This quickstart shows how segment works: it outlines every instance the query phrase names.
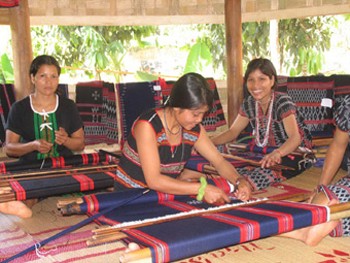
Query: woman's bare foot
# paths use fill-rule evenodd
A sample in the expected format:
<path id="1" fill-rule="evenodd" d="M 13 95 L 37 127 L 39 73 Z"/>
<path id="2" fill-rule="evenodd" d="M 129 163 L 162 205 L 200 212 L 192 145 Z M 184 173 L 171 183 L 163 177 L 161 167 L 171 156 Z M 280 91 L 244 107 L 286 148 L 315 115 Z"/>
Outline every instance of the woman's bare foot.
<path id="1" fill-rule="evenodd" d="M 291 238 L 299 240 L 310 246 L 315 246 L 336 227 L 339 222 L 340 221 L 330 221 L 324 223 L 299 229 L 279 235 L 278 236 Z M 316 201 L 319 203 L 325 203 L 329 206 L 333 205 L 338 203 L 338 200 L 334 199 L 333 199 L 329 201 L 325 201 L 326 196 L 322 193 L 323 194 L 316 197 L 320 199 Z M 314 200 L 312 201 L 315 201 L 315 197 Z"/>
<path id="2" fill-rule="evenodd" d="M 0 203 L 0 212 L 6 214 L 15 215 L 21 218 L 30 218 L 32 215 L 32 210 L 28 207 L 21 201 L 8 201 L 10 202 Z"/>

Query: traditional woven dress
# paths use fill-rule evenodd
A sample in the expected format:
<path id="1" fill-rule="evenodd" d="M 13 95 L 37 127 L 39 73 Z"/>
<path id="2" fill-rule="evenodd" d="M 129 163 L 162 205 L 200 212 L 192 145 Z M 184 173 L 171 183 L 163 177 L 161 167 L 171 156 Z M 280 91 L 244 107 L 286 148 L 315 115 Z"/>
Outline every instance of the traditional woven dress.
<path id="1" fill-rule="evenodd" d="M 166 135 L 165 129 L 158 114 L 159 110 L 155 110 L 153 109 L 141 115 L 134 124 L 126 142 L 123 146 L 123 152 L 117 171 L 117 180 L 115 185 L 115 189 L 132 188 L 142 188 L 147 187 L 143 172 L 141 166 L 137 150 L 136 141 L 134 135 L 134 126 L 136 122 L 146 121 L 153 127 L 156 137 L 161 167 L 161 173 L 169 176 L 175 178 L 180 175 L 186 162 L 191 156 L 192 149 L 200 134 L 200 126 L 196 125 L 192 130 L 182 130 L 181 143 L 177 145 L 172 145 L 170 144 Z"/>
<path id="2" fill-rule="evenodd" d="M 274 147 L 280 147 L 289 138 L 284 128 L 283 119 L 293 114 L 296 118 L 298 125 L 298 129 L 302 139 L 301 147 L 311 149 L 312 147 L 312 140 L 310 132 L 304 123 L 302 116 L 300 116 L 295 105 L 290 96 L 284 93 L 273 92 L 269 107 L 266 114 L 263 113 L 261 106 L 252 96 L 248 96 L 243 102 L 240 109 L 239 114 L 248 118 L 255 137 L 255 142 L 258 146 L 263 147 L 267 146 Z M 306 163 L 301 164 L 295 163 L 288 157 L 283 157 L 297 169 L 294 171 L 283 170 L 283 172 L 279 171 L 275 171 L 258 167 L 250 167 L 237 168 L 238 172 L 242 175 L 246 177 L 251 184 L 256 190 L 265 188 L 275 182 L 280 182 L 293 177 L 299 174 L 310 166 L 313 160 L 306 160 Z"/>
<path id="3" fill-rule="evenodd" d="M 56 108 L 50 112 L 38 112 L 33 108 L 31 100 L 31 95 L 13 104 L 10 110 L 6 128 L 21 136 L 21 140 L 20 141 L 24 143 L 40 139 L 43 139 L 54 144 L 51 151 L 46 154 L 42 154 L 36 151 L 27 154 L 21 157 L 21 160 L 32 160 L 41 159 L 49 157 L 68 156 L 73 154 L 69 149 L 62 145 L 55 144 L 55 132 L 60 127 L 64 128 L 69 135 L 70 135 L 83 127 L 81 119 L 74 101 L 56 95 Z"/>
<path id="4" fill-rule="evenodd" d="M 335 110 L 336 108 L 335 116 L 335 120 L 336 124 L 339 129 L 348 133 L 349 135 L 349 146 L 350 144 L 350 95 L 346 95 L 336 99 Z M 335 198 L 341 203 L 350 201 L 350 172 L 349 174 L 335 183 L 336 184 L 325 186 L 321 186 L 321 188 L 327 196 L 331 199 Z M 330 236 L 350 236 L 350 217 L 346 218 L 343 218 L 336 228 L 331 232 Z M 348 171 L 350 171 L 350 161 L 348 158 Z"/>

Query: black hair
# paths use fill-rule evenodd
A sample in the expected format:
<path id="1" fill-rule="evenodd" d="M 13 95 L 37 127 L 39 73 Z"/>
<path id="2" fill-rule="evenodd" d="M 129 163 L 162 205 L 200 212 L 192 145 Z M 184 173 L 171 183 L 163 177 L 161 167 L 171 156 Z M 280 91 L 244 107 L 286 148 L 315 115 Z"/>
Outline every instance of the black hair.
<path id="1" fill-rule="evenodd" d="M 207 81 L 203 76 L 197 73 L 190 72 L 192 73 L 187 73 L 178 79 L 174 84 L 172 88 L 170 96 L 165 106 L 176 107 L 184 109 L 195 109 L 205 105 L 210 109 L 213 105 L 213 94 Z"/>
<path id="2" fill-rule="evenodd" d="M 56 67 L 59 77 L 61 73 L 61 68 L 58 62 L 54 57 L 47 55 L 39 55 L 41 56 L 37 56 L 32 62 L 30 66 L 29 74 L 31 77 L 31 75 L 35 76 L 42 65 L 52 65 Z"/>
<path id="3" fill-rule="evenodd" d="M 277 88 L 277 75 L 276 70 L 273 64 L 270 60 L 263 58 L 257 58 L 252 60 L 248 63 L 247 68 L 244 77 L 244 83 L 246 84 L 248 78 L 250 74 L 254 71 L 258 69 L 265 75 L 267 75 L 271 80 L 273 75 L 275 80 L 274 83 L 274 84 L 272 88 Z"/>

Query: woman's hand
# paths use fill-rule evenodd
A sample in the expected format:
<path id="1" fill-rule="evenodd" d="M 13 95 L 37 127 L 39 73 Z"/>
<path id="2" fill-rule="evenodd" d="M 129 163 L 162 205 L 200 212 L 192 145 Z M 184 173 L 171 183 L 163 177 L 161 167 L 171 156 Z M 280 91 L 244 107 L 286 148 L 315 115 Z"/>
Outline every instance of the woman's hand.
<path id="1" fill-rule="evenodd" d="M 59 126 L 59 130 L 55 131 L 55 141 L 58 145 L 62 145 L 67 142 L 67 141 L 69 137 L 67 132 L 66 132 L 64 128 L 60 127 Z"/>
<path id="2" fill-rule="evenodd" d="M 237 186 L 238 188 L 236 192 L 236 197 L 241 200 L 244 201 L 246 201 L 250 199 L 251 197 L 252 189 L 249 183 L 245 178 L 241 177 L 238 179 Z"/>
<path id="3" fill-rule="evenodd" d="M 210 185 L 208 184 L 205 190 L 204 199 L 207 203 L 211 204 L 222 205 L 230 202 L 230 199 L 225 192 L 221 189 L 212 185 Z"/>
<path id="4" fill-rule="evenodd" d="M 265 155 L 263 159 L 260 161 L 262 169 L 263 168 L 268 168 L 274 165 L 282 163 L 281 162 L 281 160 L 282 156 L 280 151 L 279 150 L 275 150 L 269 154 Z"/>
<path id="5" fill-rule="evenodd" d="M 47 140 L 40 139 L 38 140 L 36 140 L 32 142 L 34 150 L 38 151 L 39 152 L 44 154 L 49 152 L 51 149 L 53 145 L 53 144 L 46 141 Z"/>

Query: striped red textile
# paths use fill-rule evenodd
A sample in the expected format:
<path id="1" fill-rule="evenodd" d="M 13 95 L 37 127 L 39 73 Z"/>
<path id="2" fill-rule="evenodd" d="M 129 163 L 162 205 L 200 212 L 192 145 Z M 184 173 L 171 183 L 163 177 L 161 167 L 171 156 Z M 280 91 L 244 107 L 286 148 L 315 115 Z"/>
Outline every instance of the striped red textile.
<path id="1" fill-rule="evenodd" d="M 113 173 L 103 172 L 96 172 L 91 174 L 82 174 L 82 173 L 70 176 L 71 175 L 57 177 L 37 179 L 19 180 L 11 180 L 9 183 L 15 195 L 15 200 L 23 201 L 28 199 L 39 198 L 72 193 L 88 191 L 101 189 L 105 189 L 114 185 L 114 178 Z"/>
<path id="2" fill-rule="evenodd" d="M 12 190 L 15 200 L 25 200 L 33 198 L 40 198 L 57 195 L 101 189 L 105 189 L 109 187 L 113 187 L 116 175 L 114 171 L 101 170 L 98 165 L 106 167 L 110 164 L 117 164 L 117 159 L 105 153 L 99 153 L 83 154 L 75 155 L 68 157 L 51 157 L 44 160 L 39 160 L 28 163 L 19 161 L 9 162 L 0 162 L 0 173 L 4 176 L 0 180 L 4 179 L 3 184 L 7 183 Z M 93 168 L 96 166 L 94 170 L 81 169 L 82 167 Z M 39 171 L 43 173 L 36 173 Z M 0 197 L 1 202 L 1 194 Z"/>
<path id="3" fill-rule="evenodd" d="M 0 174 L 9 174 L 14 173 L 21 171 L 48 169 L 59 168 L 70 168 L 74 166 L 80 166 L 104 164 L 116 162 L 115 158 L 108 154 L 102 153 L 90 153 L 88 154 L 78 154 L 67 157 L 54 157 L 46 158 L 45 161 L 41 160 L 37 160 L 29 162 L 21 161 L 12 161 L 0 162 Z"/>
<path id="4" fill-rule="evenodd" d="M 151 249 L 153 262 L 171 262 L 201 254 L 218 249 L 249 241 L 266 237 L 325 222 L 328 220 L 328 207 L 284 201 L 277 201 L 261 202 L 256 204 L 242 205 L 240 201 L 233 199 L 231 204 L 237 204 L 228 210 L 219 212 L 213 212 L 195 216 L 189 216 L 172 220 L 166 220 L 137 228 L 121 230 L 129 236 L 129 241 L 138 243 Z M 189 213 L 197 209 L 210 209 L 214 207 L 188 196 L 173 196 L 173 198 L 166 198 L 155 191 L 150 192 L 126 205 L 122 206 L 98 219 L 101 224 L 117 225 L 121 223 L 133 222 L 173 215 L 183 212 Z M 143 189 L 129 189 L 131 190 L 117 193 L 112 193 L 113 199 L 122 202 L 131 196 L 143 191 Z"/>

